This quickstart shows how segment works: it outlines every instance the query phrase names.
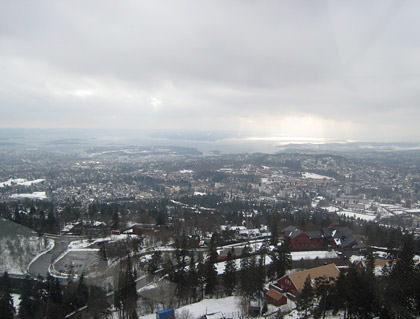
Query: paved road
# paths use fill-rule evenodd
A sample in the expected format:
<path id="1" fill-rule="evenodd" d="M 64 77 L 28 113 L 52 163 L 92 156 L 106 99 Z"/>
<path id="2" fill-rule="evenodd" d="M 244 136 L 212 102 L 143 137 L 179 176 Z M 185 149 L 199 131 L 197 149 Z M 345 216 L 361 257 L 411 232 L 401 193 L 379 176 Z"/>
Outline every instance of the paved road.
<path id="1" fill-rule="evenodd" d="M 50 251 L 44 254 L 34 261 L 29 268 L 29 274 L 34 277 L 40 275 L 43 277 L 48 277 L 48 268 L 51 263 L 62 253 L 67 249 L 68 244 L 73 241 L 77 239 L 73 237 L 57 236 L 46 236 L 49 238 L 54 240 L 55 244 L 54 248 Z"/>

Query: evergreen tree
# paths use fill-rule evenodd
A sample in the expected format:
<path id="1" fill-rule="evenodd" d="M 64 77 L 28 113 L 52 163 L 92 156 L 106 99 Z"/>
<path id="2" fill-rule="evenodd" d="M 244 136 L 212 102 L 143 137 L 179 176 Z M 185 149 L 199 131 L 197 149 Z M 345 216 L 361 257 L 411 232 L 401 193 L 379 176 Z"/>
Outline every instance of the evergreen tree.
<path id="1" fill-rule="evenodd" d="M 375 260 L 373 255 L 371 251 L 369 251 L 366 258 L 366 272 L 372 275 L 376 274 L 375 273 Z"/>
<path id="2" fill-rule="evenodd" d="M 232 295 L 233 292 L 236 286 L 236 264 L 231 251 L 229 251 L 227 257 L 227 259 L 225 263 L 225 270 L 223 278 L 225 289 L 228 295 Z"/>
<path id="3" fill-rule="evenodd" d="M 206 261 L 205 266 L 206 270 L 205 281 L 205 293 L 209 295 L 213 294 L 216 287 L 217 281 L 217 273 L 216 268 L 214 263 L 213 263 L 210 259 Z"/>
<path id="4" fill-rule="evenodd" d="M 211 239 L 209 249 L 209 254 L 206 261 L 205 266 L 205 290 L 206 294 L 208 294 L 212 295 L 216 286 L 217 282 L 217 273 L 215 265 L 217 258 L 216 244 L 217 238 L 217 233 L 214 233 Z"/>
<path id="5" fill-rule="evenodd" d="M 240 266 L 241 268 L 239 274 L 239 286 L 241 295 L 246 297 L 249 293 L 249 287 L 251 283 L 250 275 L 252 275 L 249 270 L 249 257 L 248 257 L 243 254 L 240 261 Z"/>
<path id="6" fill-rule="evenodd" d="M 108 262 L 108 258 L 106 250 L 106 246 L 105 242 L 102 242 L 98 245 L 100 245 L 99 252 L 98 250 L 99 259 L 106 263 Z"/>
<path id="7" fill-rule="evenodd" d="M 276 216 L 275 216 L 270 219 L 270 233 L 271 231 L 270 243 L 271 245 L 276 246 L 278 245 L 278 237 L 279 239 L 278 230 L 278 225 Z"/>
<path id="8" fill-rule="evenodd" d="M 308 310 L 310 311 L 311 308 L 313 303 L 314 294 L 312 286 L 312 284 L 310 276 L 308 276 L 304 282 L 304 286 L 301 293 L 298 298 L 297 302 L 297 306 L 300 311 L 305 311 L 304 317 L 305 319 L 307 318 Z"/>
<path id="9" fill-rule="evenodd" d="M 112 228 L 116 230 L 119 229 L 120 225 L 120 217 L 118 211 L 115 211 L 112 216 Z"/>
<path id="10" fill-rule="evenodd" d="M 188 294 L 187 281 L 186 275 L 185 266 L 182 262 L 180 268 L 176 271 L 175 276 L 176 290 L 176 294 L 181 305 L 183 303 L 186 298 Z"/>
<path id="11" fill-rule="evenodd" d="M 136 275 L 132 268 L 131 257 L 128 254 L 127 258 L 121 267 L 118 278 L 117 291 L 114 296 L 114 302 L 116 306 L 119 311 L 119 316 L 121 319 L 130 318 L 136 313 L 137 299 L 137 292 L 135 280 Z"/>
<path id="12" fill-rule="evenodd" d="M 13 319 L 16 311 L 14 306 L 13 304 L 13 300 L 10 291 L 11 286 L 10 285 L 10 281 L 9 276 L 7 272 L 4 272 L 2 279 L 1 277 L 0 288 L 0 312 L 1 318 L 8 319 Z"/>
<path id="13" fill-rule="evenodd" d="M 206 280 L 206 265 L 203 261 L 199 261 L 198 263 L 197 270 L 199 286 L 200 294 L 200 298 L 203 299 L 204 297 L 205 288 Z"/>
<path id="14" fill-rule="evenodd" d="M 279 246 L 275 247 L 271 253 L 272 263 L 270 267 L 269 273 L 271 278 L 277 278 L 281 277 L 285 274 L 287 269 L 290 269 L 291 265 L 291 261 L 290 248 L 287 242 L 286 242 Z"/>
<path id="15" fill-rule="evenodd" d="M 319 304 L 315 310 L 314 315 L 315 318 L 320 318 L 321 316 L 325 319 L 325 315 L 327 310 L 330 303 L 329 296 L 330 298 L 331 288 L 331 280 L 333 279 L 329 278 L 320 277 L 315 279 L 315 293 L 319 300 Z"/>
<path id="16" fill-rule="evenodd" d="M 76 289 L 74 301 L 75 309 L 80 308 L 87 304 L 89 297 L 89 290 L 87 286 L 84 281 L 84 274 L 82 274 L 79 278 Z"/>
<path id="17" fill-rule="evenodd" d="M 46 316 L 48 319 L 59 318 L 64 318 L 63 299 L 61 287 L 57 278 L 54 278 L 48 275 L 47 282 L 47 286 L 48 292 L 46 308 Z"/>
<path id="18" fill-rule="evenodd" d="M 257 258 L 255 254 L 250 257 L 249 261 L 248 270 L 248 274 L 249 282 L 247 295 L 252 298 L 254 298 L 258 297 L 258 294 L 260 290 L 259 277 L 258 271 Z"/>
<path id="19" fill-rule="evenodd" d="M 89 292 L 88 305 L 87 303 L 88 318 L 109 318 L 110 313 L 108 309 L 109 305 L 107 301 L 106 293 L 103 289 L 96 286 L 89 286 Z"/>
<path id="20" fill-rule="evenodd" d="M 38 312 L 39 312 L 41 300 L 40 298 L 40 294 L 38 289 L 38 285 L 31 281 L 27 275 L 24 280 L 20 297 L 20 303 L 18 315 L 18 319 L 31 319 L 36 317 Z"/>
<path id="21" fill-rule="evenodd" d="M 347 277 L 344 272 L 340 272 L 339 276 L 336 281 L 334 286 L 333 295 L 333 306 L 334 314 L 335 314 L 340 310 L 344 310 L 344 319 L 346 319 L 348 311 L 350 296 L 351 291 L 350 290 L 350 285 L 348 282 Z"/>
<path id="22" fill-rule="evenodd" d="M 262 293 L 261 296 L 264 296 L 263 291 L 264 293 L 264 285 L 266 281 L 267 274 L 265 265 L 266 263 L 266 249 L 267 248 L 263 247 L 260 251 L 259 260 L 257 270 L 257 277 L 256 284 L 258 288 L 258 290 Z"/>
<path id="23" fill-rule="evenodd" d="M 199 276 L 194 257 L 191 254 L 190 258 L 189 267 L 187 275 L 187 284 L 189 295 L 193 302 L 197 302 L 197 288 L 199 285 Z"/>
<path id="24" fill-rule="evenodd" d="M 48 214 L 47 216 L 46 223 L 47 230 L 53 232 L 57 230 L 59 226 L 55 216 L 53 210 L 51 209 Z"/>
<path id="25" fill-rule="evenodd" d="M 411 237 L 405 237 L 404 244 L 399 254 L 395 265 L 387 278 L 387 285 L 385 289 L 384 304 L 385 312 L 390 314 L 395 317 L 406 318 L 415 318 L 416 304 L 415 297 L 417 288 L 415 279 L 417 276 L 414 266 L 413 258 L 414 256 L 414 249 L 413 242 Z"/>

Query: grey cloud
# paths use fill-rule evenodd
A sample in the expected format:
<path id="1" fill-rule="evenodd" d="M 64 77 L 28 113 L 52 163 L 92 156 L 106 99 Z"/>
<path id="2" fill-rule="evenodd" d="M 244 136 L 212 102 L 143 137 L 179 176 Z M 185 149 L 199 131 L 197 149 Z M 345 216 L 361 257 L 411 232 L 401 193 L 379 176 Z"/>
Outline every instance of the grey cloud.
<path id="1" fill-rule="evenodd" d="M 1 3 L 0 14 L 0 100 L 3 116 L 0 126 L 45 125 L 63 126 L 157 128 L 247 129 L 267 134 L 266 123 L 242 124 L 260 118 L 278 119 L 280 124 L 287 117 L 318 117 L 325 127 L 315 134 L 327 134 L 331 137 L 372 138 L 382 137 L 383 127 L 392 128 L 386 135 L 389 140 L 419 133 L 413 119 L 420 116 L 418 105 L 420 32 L 417 14 L 420 5 L 414 1 L 397 2 L 393 1 L 263 1 L 132 1 L 120 2 L 96 1 L 46 2 L 21 1 Z M 277 132 L 275 122 L 270 134 L 288 134 L 281 129 Z M 354 129 L 339 130 L 347 122 Z"/>

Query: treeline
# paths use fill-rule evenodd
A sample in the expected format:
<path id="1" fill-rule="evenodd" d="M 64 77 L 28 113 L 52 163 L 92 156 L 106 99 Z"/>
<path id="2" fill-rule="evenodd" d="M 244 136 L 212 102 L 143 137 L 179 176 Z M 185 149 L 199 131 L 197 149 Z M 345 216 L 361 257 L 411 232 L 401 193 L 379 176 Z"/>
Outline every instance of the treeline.
<path id="1" fill-rule="evenodd" d="M 53 233 L 58 231 L 60 229 L 60 225 L 53 208 L 52 205 L 45 206 L 38 208 L 32 205 L 28 211 L 24 210 L 19 206 L 15 206 L 14 209 L 3 203 L 0 203 L 0 216 L 7 219 L 11 220 L 17 223 L 33 229 L 40 233 L 51 232 Z"/>
<path id="2" fill-rule="evenodd" d="M 306 281 L 303 290 L 298 299 L 298 309 L 305 314 L 305 319 L 310 312 L 316 318 L 324 317 L 326 312 L 330 311 L 334 314 L 341 313 L 345 319 L 361 318 L 365 319 L 376 318 L 386 319 L 403 318 L 416 318 L 420 311 L 420 267 L 414 263 L 414 247 L 412 239 L 407 237 L 395 263 L 384 267 L 380 276 L 376 276 L 373 256 L 369 254 L 365 267 L 352 266 L 347 272 L 341 272 L 335 283 L 328 280 L 316 280 L 314 288 L 309 277 Z"/>
<path id="3" fill-rule="evenodd" d="M 175 284 L 175 307 L 199 301 L 205 297 L 220 297 L 234 295 L 239 295 L 251 299 L 259 300 L 263 304 L 265 299 L 264 286 L 267 280 L 273 280 L 284 275 L 291 266 L 290 249 L 287 245 L 276 246 L 271 252 L 264 246 L 257 252 L 251 254 L 248 248 L 243 249 L 240 259 L 236 259 L 232 252 L 229 252 L 227 258 L 224 262 L 220 262 L 216 251 L 218 234 L 214 233 L 210 242 L 209 251 L 204 259 L 201 255 L 196 256 L 193 251 L 180 248 L 176 250 L 175 258 L 163 258 L 161 252 L 155 252 L 147 264 L 147 271 L 152 274 L 161 269 L 168 275 L 168 279 Z"/>
<path id="4" fill-rule="evenodd" d="M 22 319 L 32 319 L 45 318 L 58 319 L 63 318 L 68 314 L 79 309 L 84 306 L 88 306 L 86 313 L 93 317 L 100 317 L 107 314 L 108 305 L 106 301 L 105 292 L 100 288 L 96 286 L 86 286 L 84 278 L 82 274 L 77 281 L 70 281 L 63 287 L 57 279 L 50 276 L 45 280 L 32 280 L 27 277 L 24 281 L 20 293 L 20 301 L 19 310 L 17 311 L 11 295 L 11 287 L 9 275 L 6 271 L 0 280 L 0 318 L 9 319 L 17 318 Z"/>

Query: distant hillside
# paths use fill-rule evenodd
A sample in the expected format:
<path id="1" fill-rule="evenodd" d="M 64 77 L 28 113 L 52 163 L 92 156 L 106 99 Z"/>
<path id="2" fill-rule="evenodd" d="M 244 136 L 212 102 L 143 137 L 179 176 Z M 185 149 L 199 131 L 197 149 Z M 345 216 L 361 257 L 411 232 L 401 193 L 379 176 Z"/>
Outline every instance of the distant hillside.
<path id="1" fill-rule="evenodd" d="M 47 250 L 50 244 L 52 246 L 53 241 L 43 237 L 38 237 L 31 229 L 0 217 L 0 273 L 7 271 L 13 274 L 24 274 L 28 265 L 33 258 L 43 251 Z"/>

